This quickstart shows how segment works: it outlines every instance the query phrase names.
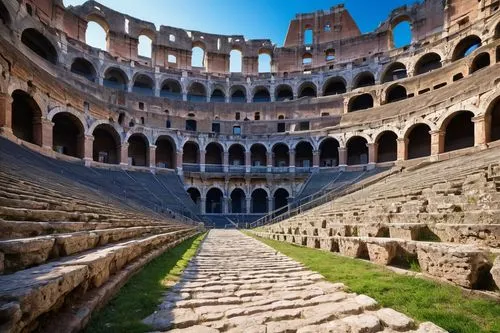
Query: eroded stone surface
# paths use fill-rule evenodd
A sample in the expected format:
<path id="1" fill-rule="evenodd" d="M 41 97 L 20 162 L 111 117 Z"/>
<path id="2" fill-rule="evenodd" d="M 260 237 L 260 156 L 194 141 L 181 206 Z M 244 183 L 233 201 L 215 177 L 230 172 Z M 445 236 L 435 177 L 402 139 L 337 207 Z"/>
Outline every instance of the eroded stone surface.
<path id="1" fill-rule="evenodd" d="M 379 309 L 377 302 L 370 297 L 347 292 L 343 284 L 326 282 L 321 275 L 310 271 L 298 263 L 268 247 L 260 242 L 237 231 L 212 230 L 201 246 L 199 252 L 186 269 L 182 278 L 165 297 L 159 309 L 143 321 L 157 330 L 175 332 L 321 332 L 380 332 L 386 329 L 410 332 L 414 327 L 413 320 L 391 309 Z"/>

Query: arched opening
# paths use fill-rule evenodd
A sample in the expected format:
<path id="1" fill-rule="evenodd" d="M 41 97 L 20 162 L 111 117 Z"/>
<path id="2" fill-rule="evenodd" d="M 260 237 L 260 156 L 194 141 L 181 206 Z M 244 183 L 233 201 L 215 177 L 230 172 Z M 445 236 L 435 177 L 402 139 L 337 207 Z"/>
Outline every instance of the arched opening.
<path id="1" fill-rule="evenodd" d="M 245 90 L 243 87 L 239 86 L 235 87 L 232 87 L 231 90 L 232 91 L 230 99 L 231 103 L 245 103 L 246 101 L 246 95 Z"/>
<path id="2" fill-rule="evenodd" d="M 316 86 L 311 82 L 305 82 L 299 87 L 298 92 L 299 90 L 298 95 L 299 98 L 306 97 L 317 97 L 317 95 Z"/>
<path id="3" fill-rule="evenodd" d="M 233 73 L 241 73 L 242 71 L 242 54 L 240 50 L 233 49 L 230 53 L 230 72 Z"/>
<path id="4" fill-rule="evenodd" d="M 351 112 L 363 110 L 367 109 L 372 108 L 374 103 L 373 98 L 370 94 L 363 94 L 351 98 L 349 102 L 348 108 L 348 112 Z"/>
<path id="5" fill-rule="evenodd" d="M 71 72 L 80 76 L 84 77 L 90 81 L 95 83 L 96 76 L 96 72 L 94 67 L 90 62 L 85 59 L 81 58 L 75 58 L 71 66 Z"/>
<path id="6" fill-rule="evenodd" d="M 500 38 L 500 23 L 498 23 L 495 28 L 494 40 L 495 39 L 496 39 Z"/>
<path id="7" fill-rule="evenodd" d="M 41 146 L 42 144 L 42 124 L 41 120 L 42 114 L 40 108 L 34 99 L 27 93 L 20 90 L 15 90 L 12 95 L 13 100 L 11 108 L 12 108 L 12 130 L 14 135 L 19 139 Z"/>
<path id="8" fill-rule="evenodd" d="M 219 144 L 215 142 L 211 142 L 206 146 L 205 163 L 211 165 L 222 165 L 223 163 L 223 156 L 224 154 L 223 147 Z"/>
<path id="9" fill-rule="evenodd" d="M 473 112 L 467 111 L 459 111 L 451 116 L 444 122 L 442 127 L 445 131 L 445 138 L 444 151 L 447 152 L 451 151 L 475 146 L 474 145 L 474 124 L 472 120 L 474 116 Z"/>
<path id="10" fill-rule="evenodd" d="M 410 21 L 406 18 L 407 19 L 397 20 L 398 23 L 394 22 L 392 29 L 391 40 L 391 48 L 401 48 L 410 45 L 412 40 L 412 36 L 411 25 Z"/>
<path id="11" fill-rule="evenodd" d="M 81 158 L 84 156 L 84 129 L 82 124 L 78 118 L 70 113 L 62 112 L 55 115 L 52 120 L 54 124 L 53 129 L 53 149 L 58 152 L 66 155 Z"/>
<path id="12" fill-rule="evenodd" d="M 103 85 L 106 87 L 119 90 L 123 90 L 125 91 L 127 90 L 128 80 L 126 75 L 121 69 L 115 68 L 109 68 L 105 73 L 103 81 Z"/>
<path id="13" fill-rule="evenodd" d="M 377 162 L 379 163 L 397 161 L 397 136 L 394 132 L 390 131 L 384 131 L 379 137 L 377 141 Z"/>
<path id="14" fill-rule="evenodd" d="M 207 192 L 206 199 L 206 210 L 205 210 L 207 214 L 221 214 L 223 210 L 223 194 L 221 190 L 217 188 L 212 188 Z"/>
<path id="15" fill-rule="evenodd" d="M 204 85 L 198 82 L 193 82 L 195 83 L 192 83 L 188 91 L 188 93 L 187 97 L 188 101 L 197 102 L 205 102 L 206 100 L 207 92 L 206 94 L 206 89 Z"/>
<path id="16" fill-rule="evenodd" d="M 255 103 L 264 102 L 270 102 L 271 100 L 269 90 L 265 87 L 257 87 L 255 91 L 253 96 L 253 100 L 251 100 Z"/>
<path id="17" fill-rule="evenodd" d="M 346 93 L 347 89 L 346 88 L 346 84 L 344 79 L 340 77 L 335 77 L 327 80 L 324 86 L 323 93 L 324 96 L 327 96 L 341 94 Z"/>
<path id="18" fill-rule="evenodd" d="M 489 126 L 487 133 L 487 141 L 490 142 L 500 140 L 500 98 L 496 98 L 491 104 L 488 109 L 486 113 L 486 117 L 485 121 Z"/>
<path id="19" fill-rule="evenodd" d="M 274 166 L 277 167 L 288 167 L 289 165 L 289 148 L 286 144 L 282 143 L 277 143 L 279 144 L 274 145 L 272 151 L 274 155 Z"/>
<path id="20" fill-rule="evenodd" d="M 423 56 L 419 59 L 415 65 L 415 70 L 414 68 L 415 75 L 419 75 L 433 71 L 442 67 L 441 58 L 437 53 L 428 53 Z"/>
<path id="21" fill-rule="evenodd" d="M 197 131 L 197 121 L 193 119 L 187 119 L 185 122 L 185 129 L 188 131 Z"/>
<path id="22" fill-rule="evenodd" d="M 328 62 L 333 61 L 337 58 L 336 57 L 335 49 L 329 49 L 325 50 L 325 61 Z"/>
<path id="23" fill-rule="evenodd" d="M 399 101 L 403 100 L 407 98 L 407 91 L 405 87 L 400 85 L 395 85 L 387 89 L 386 96 L 386 103 L 390 103 Z"/>
<path id="24" fill-rule="evenodd" d="M 237 188 L 232 191 L 230 196 L 231 202 L 231 212 L 234 213 L 246 213 L 246 197 L 245 193 L 242 189 L 238 188 Z"/>
<path id="25" fill-rule="evenodd" d="M 152 96 L 153 94 L 154 81 L 148 76 L 143 74 L 139 74 L 135 79 L 132 90 L 135 93 L 142 95 L 148 96 Z"/>
<path id="26" fill-rule="evenodd" d="M 405 65 L 399 62 L 396 62 L 389 65 L 384 72 L 382 76 L 382 83 L 391 82 L 396 80 L 403 79 L 407 77 L 407 70 Z"/>
<path id="27" fill-rule="evenodd" d="M 211 95 L 210 101 L 213 102 L 225 102 L 225 94 L 222 89 L 218 88 L 217 88 L 215 89 L 214 89 Z"/>
<path id="28" fill-rule="evenodd" d="M 156 147 L 156 163 L 158 167 L 162 168 L 175 169 L 176 167 L 176 148 L 174 140 L 168 136 L 160 136 L 155 143 Z"/>
<path id="29" fill-rule="evenodd" d="M 269 212 L 268 211 L 268 196 L 267 192 L 263 189 L 259 188 L 260 189 L 255 189 L 252 193 L 251 197 L 252 207 L 251 212 L 256 214 L 258 213 L 260 214 Z"/>
<path id="30" fill-rule="evenodd" d="M 363 72 L 356 76 L 354 80 L 353 87 L 353 89 L 375 85 L 375 80 L 374 75 L 370 72 Z"/>
<path id="31" fill-rule="evenodd" d="M 163 82 L 163 83 L 161 87 L 160 94 L 161 97 L 166 97 L 171 99 L 180 100 L 182 99 L 182 89 L 180 83 L 177 81 L 172 79 L 168 79 Z"/>
<path id="32" fill-rule="evenodd" d="M 21 38 L 22 43 L 28 47 L 32 51 L 39 56 L 49 62 L 53 64 L 57 64 L 58 55 L 56 50 L 52 43 L 41 33 L 35 29 L 29 28 L 23 31 Z"/>
<path id="33" fill-rule="evenodd" d="M 258 60 L 258 72 L 261 73 L 270 73 L 271 71 L 271 64 L 272 60 L 271 55 L 270 55 L 266 53 L 259 53 Z"/>
<path id="34" fill-rule="evenodd" d="M 292 88 L 288 85 L 284 84 L 281 84 L 276 88 L 275 93 L 276 101 L 280 101 L 293 100 L 293 92 Z"/>
<path id="35" fill-rule="evenodd" d="M 111 164 L 120 164 L 120 150 L 121 140 L 119 135 L 116 131 L 111 125 L 107 124 L 100 124 L 94 129 L 93 134 L 94 139 L 93 144 L 93 160 L 97 162 Z"/>
<path id="36" fill-rule="evenodd" d="M 229 149 L 228 153 L 229 155 L 229 164 L 232 165 L 237 166 L 246 164 L 245 163 L 245 149 L 242 145 L 238 144 L 233 144 Z"/>
<path id="37" fill-rule="evenodd" d="M 309 45 L 313 44 L 313 31 L 311 27 L 306 27 L 306 29 L 304 31 L 304 45 Z"/>
<path id="38" fill-rule="evenodd" d="M 302 57 L 302 65 L 309 66 L 307 65 L 312 65 L 313 59 L 312 54 L 310 53 L 304 53 Z"/>
<path id="39" fill-rule="evenodd" d="M 10 25 L 11 23 L 11 21 L 9 13 L 7 9 L 3 3 L 1 1 L 0 4 L 0 20 L 2 24 L 6 25 Z"/>
<path id="40" fill-rule="evenodd" d="M 313 149 L 312 144 L 306 141 L 300 141 L 295 148 L 295 162 L 297 167 L 300 167 L 309 168 L 313 166 Z"/>
<path id="41" fill-rule="evenodd" d="M 192 187 L 186 190 L 191 199 L 198 207 L 198 208 L 200 212 L 201 200 L 201 194 L 199 190 L 196 188 Z"/>
<path id="42" fill-rule="evenodd" d="M 133 134 L 128 140 L 129 145 L 128 147 L 128 151 L 129 165 L 137 166 L 141 166 L 143 167 L 148 166 L 149 162 L 149 147 L 147 138 L 142 134 Z"/>
<path id="43" fill-rule="evenodd" d="M 475 50 L 481 46 L 481 40 L 478 36 L 474 35 L 470 35 L 465 38 L 458 43 L 453 52 L 452 58 L 452 62 L 463 58 L 469 55 Z"/>
<path id="44" fill-rule="evenodd" d="M 191 65 L 192 67 L 205 68 L 205 52 L 203 48 L 199 46 L 196 46 L 192 48 L 192 52 Z"/>
<path id="45" fill-rule="evenodd" d="M 490 57 L 489 53 L 485 52 L 483 52 L 476 56 L 471 64 L 470 73 L 471 74 L 479 70 L 487 67 L 490 66 Z"/>
<path id="46" fill-rule="evenodd" d="M 355 136 L 348 140 L 347 145 L 347 165 L 362 165 L 368 163 L 368 152 L 367 141 L 363 137 Z"/>
<path id="47" fill-rule="evenodd" d="M 284 207 L 287 207 L 288 203 L 289 193 L 286 189 L 280 188 L 275 191 L 274 196 L 274 210 L 277 210 Z"/>
<path id="48" fill-rule="evenodd" d="M 338 149 L 340 145 L 336 139 L 332 138 L 325 138 L 321 143 L 319 147 L 320 155 L 320 167 L 335 167 L 339 165 L 339 153 Z"/>
<path id="49" fill-rule="evenodd" d="M 97 21 L 89 20 L 86 29 L 85 36 L 85 40 L 86 44 L 92 47 L 103 50 L 108 51 L 108 40 L 107 31 L 109 30 L 106 24 L 99 17 L 95 20 Z"/>
<path id="50" fill-rule="evenodd" d="M 145 35 L 140 35 L 138 39 L 138 55 L 142 57 L 149 58 L 153 57 L 152 56 L 152 39 L 149 37 Z"/>
<path id="51" fill-rule="evenodd" d="M 430 156 L 431 150 L 431 142 L 430 127 L 425 124 L 417 124 L 412 128 L 407 136 L 407 151 L 408 159 L 413 159 L 428 156 Z"/>
<path id="52" fill-rule="evenodd" d="M 267 150 L 265 146 L 261 144 L 253 144 L 250 149 L 251 153 L 251 165 L 255 167 L 266 167 L 267 165 Z"/>
<path id="53" fill-rule="evenodd" d="M 190 141 L 189 141 L 184 144 L 183 149 L 183 164 L 198 164 L 199 162 L 200 151 L 197 143 Z"/>

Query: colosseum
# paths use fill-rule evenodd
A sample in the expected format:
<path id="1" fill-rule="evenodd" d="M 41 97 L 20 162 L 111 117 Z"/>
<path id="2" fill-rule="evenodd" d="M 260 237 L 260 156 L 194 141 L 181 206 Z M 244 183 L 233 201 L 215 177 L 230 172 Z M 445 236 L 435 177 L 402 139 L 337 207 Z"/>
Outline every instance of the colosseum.
<path id="1" fill-rule="evenodd" d="M 500 88 L 500 2 L 496 0 L 425 0 L 394 9 L 375 30 L 363 34 L 344 4 L 292 17 L 282 47 L 268 39 L 247 39 L 241 35 L 221 35 L 150 23 L 91 0 L 77 6 L 65 6 L 62 0 L 0 0 L 0 332 L 264 332 L 428 332 L 500 332 Z M 330 272 L 343 269 L 341 263 L 361 266 L 359 276 L 373 269 L 411 284 L 427 283 L 438 291 L 453 288 L 467 302 L 486 302 L 476 316 L 494 319 L 480 327 L 465 325 L 451 312 L 442 316 L 413 313 L 410 306 L 381 298 Z M 134 303 L 139 310 L 126 313 L 148 328 L 140 329 L 97 321 L 149 270 L 191 245 L 194 255 L 173 285 L 159 292 L 152 305 L 145 306 L 138 291 Z M 90 23 L 99 25 L 106 34 L 105 50 L 88 45 L 85 36 Z M 411 43 L 396 47 L 394 30 L 402 23 L 411 28 Z M 332 271 L 309 264 L 307 256 L 318 256 L 322 265 L 333 265 Z M 235 52 L 240 55 L 241 72 L 230 71 Z M 146 40 L 150 52 L 144 56 L 139 47 Z M 404 298 L 409 289 L 391 291 Z"/>

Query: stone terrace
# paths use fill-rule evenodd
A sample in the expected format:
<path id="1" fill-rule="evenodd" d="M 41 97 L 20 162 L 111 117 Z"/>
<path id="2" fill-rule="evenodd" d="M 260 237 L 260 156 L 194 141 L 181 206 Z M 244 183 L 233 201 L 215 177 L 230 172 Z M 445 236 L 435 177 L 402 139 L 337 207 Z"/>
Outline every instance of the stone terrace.
<path id="1" fill-rule="evenodd" d="M 410 318 L 389 308 L 381 308 L 371 297 L 346 292 L 344 284 L 325 282 L 322 276 L 305 268 L 296 262 L 254 239 L 236 231 L 212 230 L 202 244 L 197 255 L 187 267 L 180 282 L 168 293 L 157 311 L 144 320 L 158 330 L 176 332 L 261 332 L 265 333 L 290 332 L 304 333 L 309 332 L 435 332 L 446 332 L 431 323 L 417 324 Z"/>

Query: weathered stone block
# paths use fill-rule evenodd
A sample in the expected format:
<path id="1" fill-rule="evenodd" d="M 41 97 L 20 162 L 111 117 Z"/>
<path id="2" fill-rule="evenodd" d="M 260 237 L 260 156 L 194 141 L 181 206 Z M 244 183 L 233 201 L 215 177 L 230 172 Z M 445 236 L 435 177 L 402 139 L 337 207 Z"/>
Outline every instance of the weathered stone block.
<path id="1" fill-rule="evenodd" d="M 367 252 L 366 243 L 362 239 L 354 237 L 343 237 L 339 238 L 338 237 L 339 252 L 343 255 L 356 258 L 369 257 Z"/>
<path id="2" fill-rule="evenodd" d="M 387 265 L 394 259 L 397 254 L 398 242 L 394 240 L 381 238 L 367 238 L 365 240 L 370 260 L 378 264 Z"/>
<path id="3" fill-rule="evenodd" d="M 493 266 L 490 272 L 492 276 L 493 280 L 494 280 L 498 288 L 500 288 L 500 256 L 498 256 L 495 260 L 493 264 Z"/>

